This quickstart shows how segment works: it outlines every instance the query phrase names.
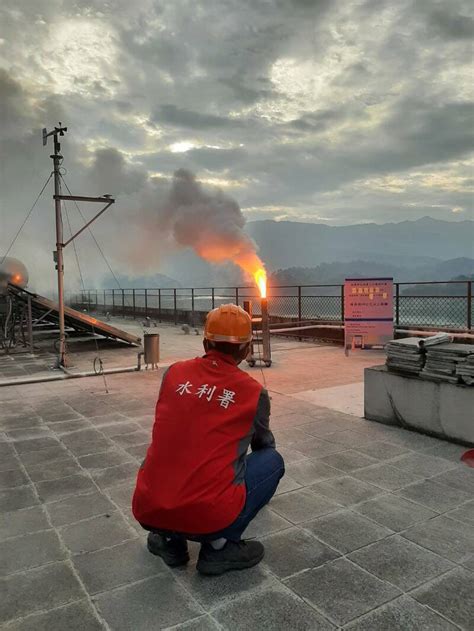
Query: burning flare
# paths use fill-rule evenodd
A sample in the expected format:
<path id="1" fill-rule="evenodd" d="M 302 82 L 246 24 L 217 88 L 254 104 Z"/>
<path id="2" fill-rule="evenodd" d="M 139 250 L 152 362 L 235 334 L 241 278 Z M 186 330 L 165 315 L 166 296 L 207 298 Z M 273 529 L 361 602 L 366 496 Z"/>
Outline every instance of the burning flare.
<path id="1" fill-rule="evenodd" d="M 262 298 L 267 298 L 267 277 L 265 269 L 261 266 L 254 274 L 254 278 L 256 283 L 258 287 Z"/>

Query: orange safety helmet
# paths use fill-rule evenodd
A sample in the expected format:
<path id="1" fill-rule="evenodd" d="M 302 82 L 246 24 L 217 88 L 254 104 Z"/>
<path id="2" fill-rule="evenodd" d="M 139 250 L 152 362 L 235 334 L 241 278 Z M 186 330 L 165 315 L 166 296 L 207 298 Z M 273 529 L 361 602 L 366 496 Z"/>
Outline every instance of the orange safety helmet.
<path id="1" fill-rule="evenodd" d="M 207 316 L 204 331 L 204 338 L 213 342 L 225 342 L 239 344 L 246 344 L 252 340 L 252 323 L 249 314 L 240 307 L 234 304 L 224 304 L 210 311 Z"/>

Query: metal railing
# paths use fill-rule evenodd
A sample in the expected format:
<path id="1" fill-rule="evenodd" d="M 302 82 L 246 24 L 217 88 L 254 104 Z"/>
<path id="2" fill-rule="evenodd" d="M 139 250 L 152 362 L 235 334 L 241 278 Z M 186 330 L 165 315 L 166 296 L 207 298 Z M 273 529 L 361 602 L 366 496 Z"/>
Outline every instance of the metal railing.
<path id="1" fill-rule="evenodd" d="M 241 286 L 239 287 L 111 289 L 93 289 L 74 294 L 69 298 L 69 303 L 76 308 L 118 315 L 145 318 L 176 323 L 187 323 L 193 326 L 203 322 L 207 311 L 219 305 L 230 301 L 242 306 L 244 300 L 252 300 L 254 313 L 259 314 L 259 293 L 255 286 Z M 427 328 L 466 331 L 472 331 L 473 325 L 474 300 L 472 288 L 473 281 L 394 282 L 394 324 L 400 328 Z M 325 323 L 342 323 L 344 319 L 344 284 L 269 286 L 268 291 L 269 313 L 274 321 L 297 321 L 310 320 Z"/>

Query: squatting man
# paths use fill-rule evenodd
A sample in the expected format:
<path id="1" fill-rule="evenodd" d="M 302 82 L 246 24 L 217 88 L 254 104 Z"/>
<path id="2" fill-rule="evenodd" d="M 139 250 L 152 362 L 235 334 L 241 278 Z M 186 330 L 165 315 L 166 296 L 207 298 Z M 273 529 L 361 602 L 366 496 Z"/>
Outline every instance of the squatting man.
<path id="1" fill-rule="evenodd" d="M 201 574 L 218 575 L 228 571 L 249 568 L 259 563 L 264 555 L 264 546 L 256 540 L 244 541 L 242 536 L 248 525 L 273 496 L 284 473 L 283 457 L 276 451 L 274 437 L 269 427 L 270 413 L 269 395 L 262 385 L 238 367 L 248 354 L 252 336 L 252 326 L 250 316 L 237 305 L 227 304 L 212 310 L 207 316 L 204 334 L 205 356 L 173 364 L 164 375 L 157 403 L 151 443 L 138 474 L 133 500 L 133 515 L 148 533 L 148 550 L 161 557 L 171 568 L 189 563 L 188 540 L 202 543 L 196 568 Z"/>

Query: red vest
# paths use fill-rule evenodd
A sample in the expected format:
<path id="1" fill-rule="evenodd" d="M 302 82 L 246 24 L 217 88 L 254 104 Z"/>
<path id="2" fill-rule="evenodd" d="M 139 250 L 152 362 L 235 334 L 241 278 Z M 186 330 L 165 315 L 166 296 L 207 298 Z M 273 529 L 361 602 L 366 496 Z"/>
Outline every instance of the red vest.
<path id="1" fill-rule="evenodd" d="M 144 525 L 161 529 L 196 534 L 217 532 L 231 524 L 242 510 L 246 497 L 245 484 L 242 477 L 236 480 L 236 472 L 243 467 L 243 460 L 251 439 L 253 423 L 262 386 L 246 373 L 238 368 L 229 357 L 212 350 L 203 357 L 176 363 L 170 367 L 163 381 L 157 404 L 152 439 L 143 467 L 139 471 L 132 505 L 134 517 Z"/>

